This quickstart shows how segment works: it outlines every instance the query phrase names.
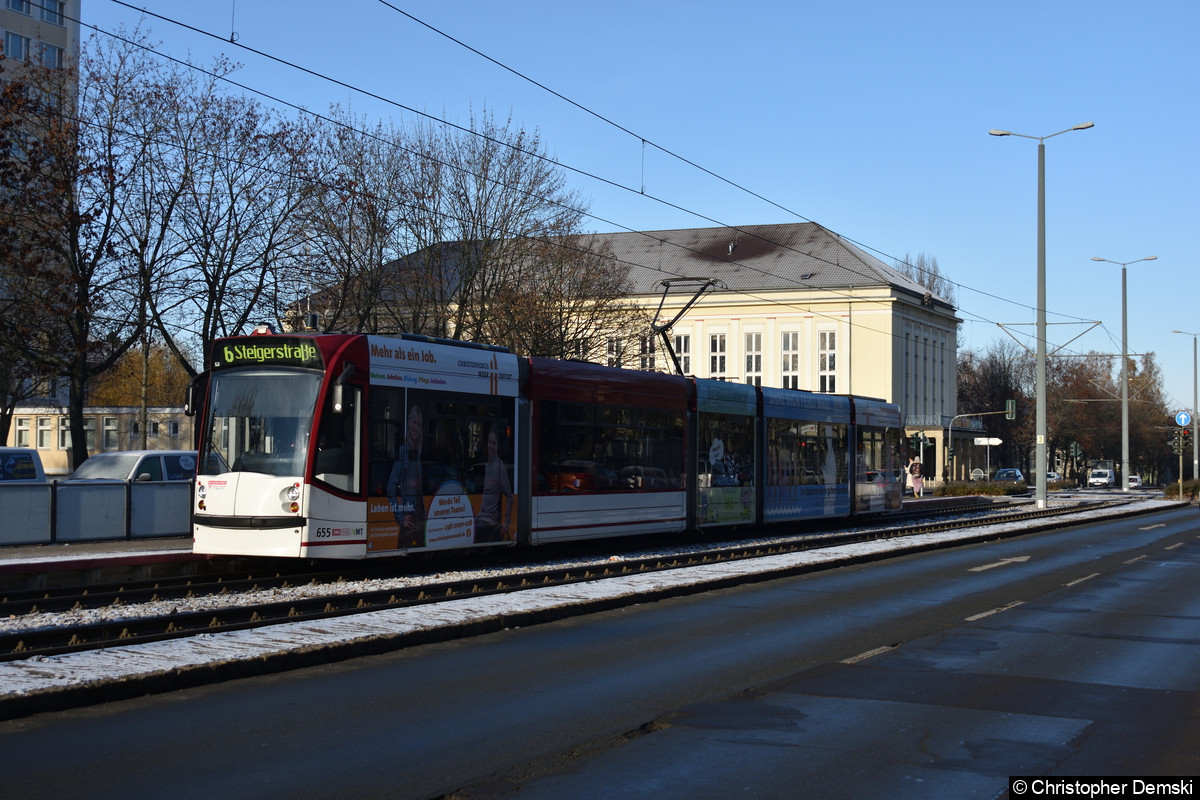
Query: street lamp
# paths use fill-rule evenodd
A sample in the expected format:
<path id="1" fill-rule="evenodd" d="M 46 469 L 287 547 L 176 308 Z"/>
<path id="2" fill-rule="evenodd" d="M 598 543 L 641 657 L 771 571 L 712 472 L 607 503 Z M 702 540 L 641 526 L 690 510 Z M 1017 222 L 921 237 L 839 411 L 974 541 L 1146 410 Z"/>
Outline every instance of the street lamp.
<path id="1" fill-rule="evenodd" d="M 1037 474 L 1036 489 L 1036 504 L 1039 509 L 1046 509 L 1047 444 L 1046 352 L 1046 276 L 1045 251 L 1045 140 L 1067 132 L 1091 128 L 1095 124 L 1089 121 L 1044 137 L 1032 136 L 994 129 L 988 132 L 995 136 L 1014 136 L 1038 140 L 1038 202 L 1037 267 L 1037 335 L 1036 396 L 1036 451 L 1035 466 Z"/>
<path id="2" fill-rule="evenodd" d="M 1192 418 L 1193 466 L 1193 481 L 1200 477 L 1200 439 L 1197 435 L 1197 416 L 1200 411 L 1198 407 L 1198 402 L 1197 354 L 1197 337 L 1200 337 L 1200 333 L 1193 333 L 1180 330 L 1172 330 L 1173 333 L 1193 336 L 1193 371 L 1194 375 Z"/>
<path id="3" fill-rule="evenodd" d="M 1127 347 L 1127 298 L 1126 269 L 1128 265 L 1145 261 L 1157 260 L 1156 255 L 1129 262 L 1117 262 L 1098 257 L 1091 257 L 1093 261 L 1110 263 L 1122 266 L 1122 330 L 1121 377 L 1122 393 L 1121 397 L 1122 407 L 1122 491 L 1129 492 L 1128 477 L 1130 473 L 1129 448 L 1129 415 Z"/>

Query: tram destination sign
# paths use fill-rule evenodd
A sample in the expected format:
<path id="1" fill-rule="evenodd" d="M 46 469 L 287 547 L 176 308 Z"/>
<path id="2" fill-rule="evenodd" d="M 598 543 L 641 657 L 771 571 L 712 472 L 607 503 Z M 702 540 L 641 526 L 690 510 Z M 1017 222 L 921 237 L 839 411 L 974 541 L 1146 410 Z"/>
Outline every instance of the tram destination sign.
<path id="1" fill-rule="evenodd" d="M 321 369 L 325 366 L 322 356 L 311 337 L 248 336 L 241 338 L 228 339 L 217 342 L 213 354 L 213 369 L 219 369 L 249 366 L 288 366 Z"/>

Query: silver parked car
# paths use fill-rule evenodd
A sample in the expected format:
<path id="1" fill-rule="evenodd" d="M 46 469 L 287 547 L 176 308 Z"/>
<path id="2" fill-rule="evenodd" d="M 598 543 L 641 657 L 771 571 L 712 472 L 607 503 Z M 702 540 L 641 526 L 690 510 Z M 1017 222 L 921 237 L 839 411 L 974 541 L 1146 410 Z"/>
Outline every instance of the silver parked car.
<path id="1" fill-rule="evenodd" d="M 90 480 L 127 481 L 187 481 L 193 479 L 196 472 L 197 450 L 133 450 L 103 452 L 91 456 L 72 473 L 66 480 L 70 482 Z"/>

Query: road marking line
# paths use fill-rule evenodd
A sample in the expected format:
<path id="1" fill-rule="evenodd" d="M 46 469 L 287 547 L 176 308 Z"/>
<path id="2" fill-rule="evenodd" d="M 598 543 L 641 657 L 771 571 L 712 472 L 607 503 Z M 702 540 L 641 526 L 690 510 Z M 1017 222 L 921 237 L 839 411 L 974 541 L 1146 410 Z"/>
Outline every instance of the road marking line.
<path id="1" fill-rule="evenodd" d="M 842 660 L 840 663 L 847 664 L 852 664 L 857 663 L 875 656 L 889 651 L 896 648 L 899 645 L 887 645 L 867 651 L 851 657 Z"/>
<path id="2" fill-rule="evenodd" d="M 1014 557 L 1003 559 L 997 562 L 970 568 L 969 571 L 976 572 L 982 572 L 996 567 L 1005 566 L 1014 563 L 1022 563 L 1030 560 L 1031 556 L 1026 555 L 1024 556 Z"/>
<path id="3" fill-rule="evenodd" d="M 1100 573 L 1092 573 L 1092 574 L 1079 578 L 1064 584 L 1064 588 L 1066 587 L 1070 587 L 1091 579 L 1100 575 Z"/>
<path id="4" fill-rule="evenodd" d="M 1026 601 L 1015 601 L 1006 605 L 978 614 L 966 617 L 964 621 L 973 622 L 1001 612 L 1009 610 L 1023 604 Z"/>
<path id="5" fill-rule="evenodd" d="M 1161 523 L 1157 524 L 1143 527 L 1139 527 L 1139 530 L 1150 530 L 1162 527 L 1166 527 L 1165 523 Z"/>
<path id="6" fill-rule="evenodd" d="M 1165 550 L 1173 550 L 1183 546 L 1184 542 L 1180 542 L 1166 547 Z"/>
<path id="7" fill-rule="evenodd" d="M 1148 557 L 1144 554 L 1143 554 L 1130 559 L 1123 562 L 1124 565 L 1130 565 L 1135 563 Z"/>

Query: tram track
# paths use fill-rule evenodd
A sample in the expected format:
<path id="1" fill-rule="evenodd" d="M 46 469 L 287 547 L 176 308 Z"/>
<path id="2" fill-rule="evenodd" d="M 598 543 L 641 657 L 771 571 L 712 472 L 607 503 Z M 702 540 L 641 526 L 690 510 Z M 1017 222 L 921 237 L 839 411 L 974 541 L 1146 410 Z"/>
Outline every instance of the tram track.
<path id="1" fill-rule="evenodd" d="M 469 596 L 479 597 L 718 563 L 727 563 L 834 546 L 1012 522 L 1046 519 L 1082 510 L 1080 505 L 1055 508 L 991 513 L 968 519 L 938 520 L 796 536 L 697 548 L 691 551 L 635 557 L 614 556 L 570 565 L 499 571 L 493 575 L 477 572 L 464 579 L 438 580 L 436 575 L 412 577 L 412 584 L 376 589 L 354 588 L 370 570 L 349 568 L 328 572 L 250 576 L 238 578 L 160 580 L 132 585 L 88 587 L 84 590 L 41 593 L 41 597 L 6 596 L 0 606 L 0 613 L 11 619 L 30 614 L 86 608 L 118 608 L 118 613 L 103 621 L 0 631 L 0 662 L 147 642 L 175 639 L 206 633 L 252 629 L 287 622 L 317 620 L 375 611 L 436 603 Z M 239 602 L 239 598 L 285 591 L 299 586 L 311 587 L 312 596 Z M 180 604 L 147 616 L 122 615 L 119 610 L 149 603 L 169 604 Z M 228 599 L 229 603 L 201 610 L 183 610 L 187 602 L 200 597 Z M 1126 504 L 1122 500 L 1085 504 L 1088 510 Z"/>

